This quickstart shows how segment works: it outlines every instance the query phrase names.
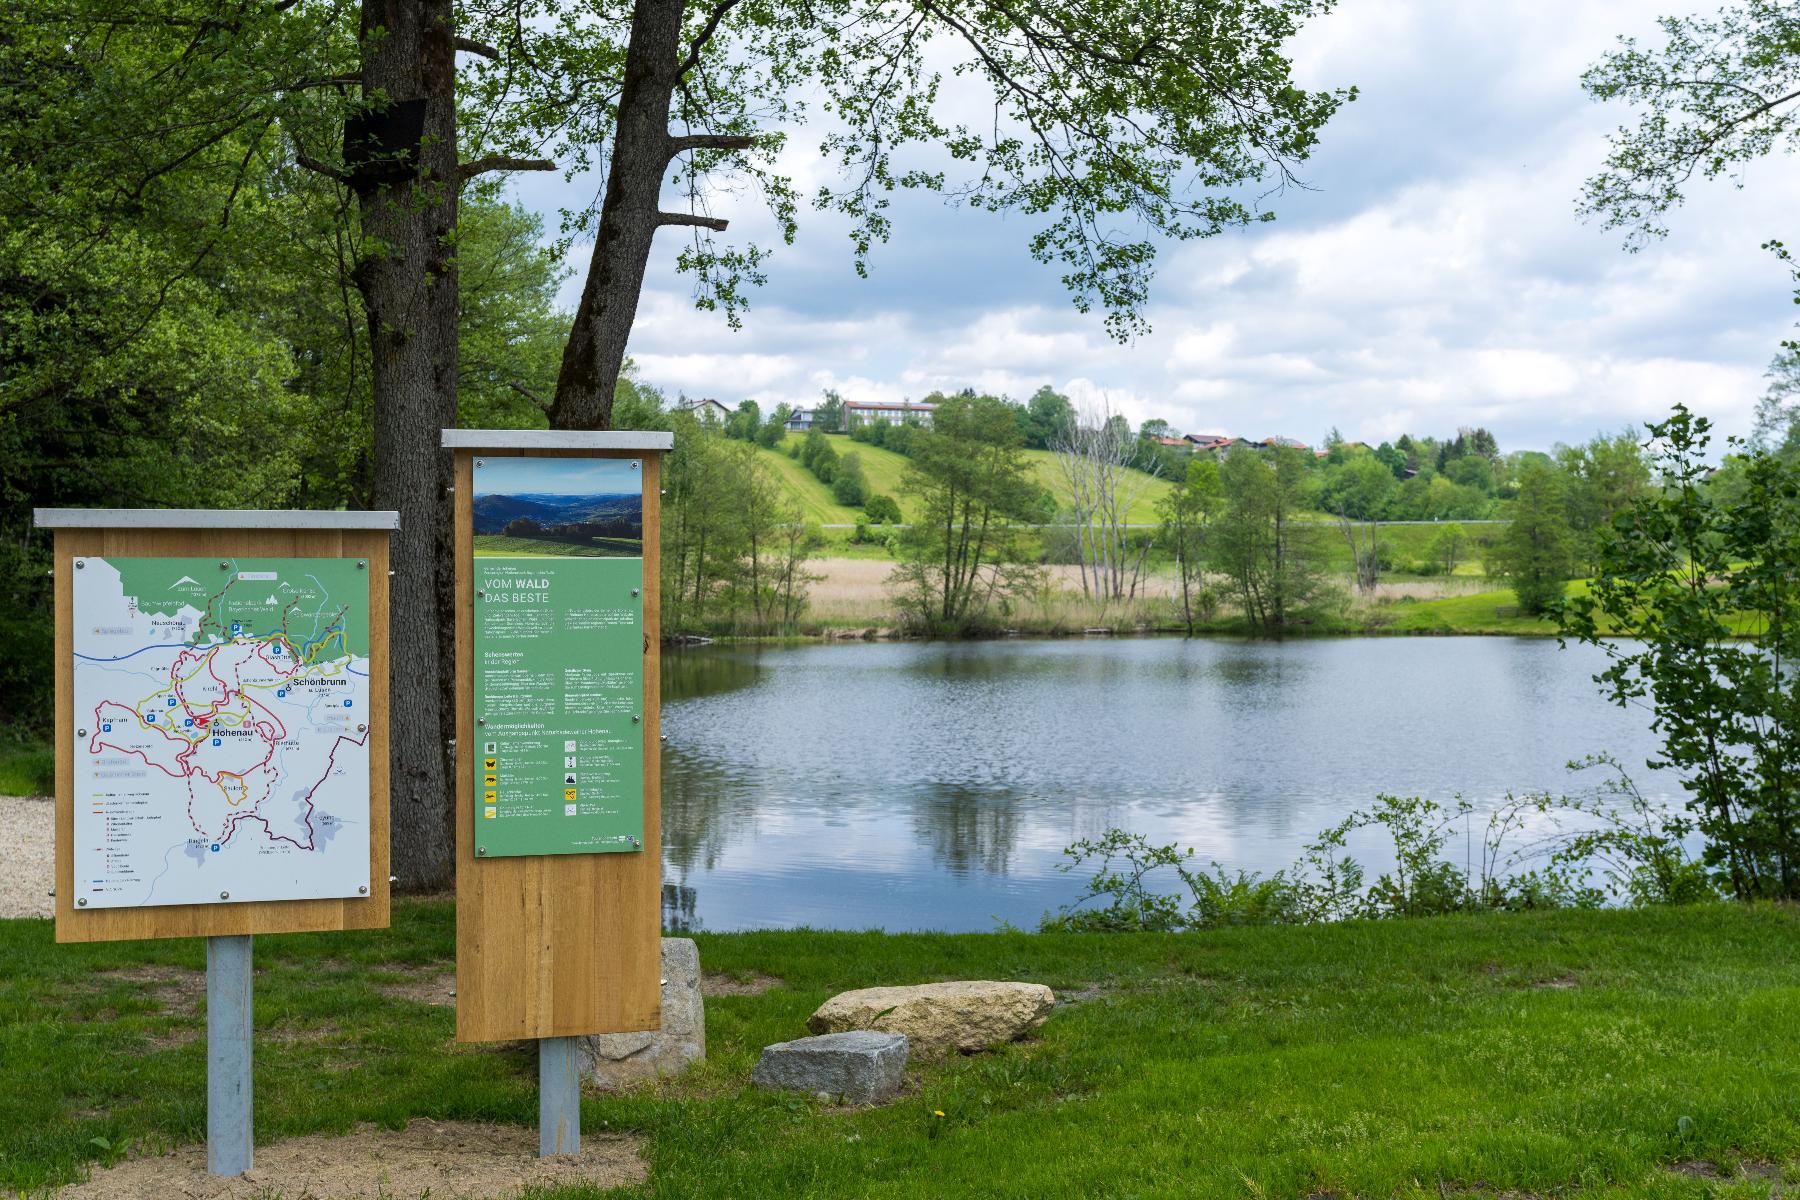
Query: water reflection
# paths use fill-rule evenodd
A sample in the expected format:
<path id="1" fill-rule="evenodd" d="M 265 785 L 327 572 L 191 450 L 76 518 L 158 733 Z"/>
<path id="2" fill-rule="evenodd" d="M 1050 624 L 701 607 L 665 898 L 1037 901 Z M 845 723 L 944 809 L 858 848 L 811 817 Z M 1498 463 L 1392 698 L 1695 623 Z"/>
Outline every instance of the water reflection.
<path id="1" fill-rule="evenodd" d="M 990 929 L 996 916 L 1026 926 L 1079 891 L 1079 881 L 1056 871 L 1063 846 L 1115 824 L 1188 845 L 1230 867 L 1269 872 L 1291 863 L 1311 836 L 1382 791 L 1494 803 L 1508 791 L 1568 788 L 1564 762 L 1605 749 L 1635 768 L 1652 749 L 1644 715 L 1606 706 L 1590 681 L 1602 658 L 1589 647 L 1559 651 L 1554 642 L 1477 638 L 1266 643 L 1140 639 L 954 644 L 875 644 L 699 648 L 665 654 L 664 854 L 666 919 L 720 929 L 770 925 Z"/>
<path id="2" fill-rule="evenodd" d="M 976 869 L 994 875 L 1006 875 L 1018 830 L 1017 806 L 1020 798 L 1015 793 L 956 786 L 923 796 L 916 806 L 912 825 L 917 842 L 928 848 L 935 862 L 958 876 Z"/>

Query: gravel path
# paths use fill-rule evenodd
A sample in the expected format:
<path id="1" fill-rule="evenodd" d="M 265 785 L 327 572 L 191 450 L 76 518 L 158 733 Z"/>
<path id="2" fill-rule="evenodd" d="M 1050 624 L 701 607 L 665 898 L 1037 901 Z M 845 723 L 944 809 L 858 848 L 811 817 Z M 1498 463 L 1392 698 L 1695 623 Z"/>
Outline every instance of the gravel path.
<path id="1" fill-rule="evenodd" d="M 49 894 L 53 884 L 53 801 L 48 798 L 0 797 L 0 873 L 0 918 L 51 917 L 53 902 Z"/>

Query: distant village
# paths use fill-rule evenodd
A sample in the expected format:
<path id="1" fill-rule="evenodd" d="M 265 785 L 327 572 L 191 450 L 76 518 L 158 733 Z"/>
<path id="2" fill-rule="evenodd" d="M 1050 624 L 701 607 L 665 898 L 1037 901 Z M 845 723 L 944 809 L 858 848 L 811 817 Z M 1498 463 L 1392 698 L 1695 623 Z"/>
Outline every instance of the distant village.
<path id="1" fill-rule="evenodd" d="M 1316 449 L 1297 439 L 1279 436 L 1256 439 L 1205 433 L 1176 434 L 1172 433 L 1151 434 L 1150 440 L 1171 450 L 1222 455 L 1239 446 L 1255 449 L 1281 448 L 1309 451 L 1321 459 L 1329 454 L 1329 449 Z M 924 401 L 846 401 L 841 403 L 844 429 L 881 420 L 894 424 L 909 423 L 929 427 L 937 404 Z M 723 423 L 731 417 L 733 410 L 716 398 L 682 399 L 676 406 L 706 419 Z M 796 408 L 789 411 L 784 427 L 788 432 L 805 433 L 813 428 L 818 416 L 818 408 Z M 1150 421 L 1150 426 L 1163 427 L 1167 423 Z M 1359 447 L 1363 443 L 1345 442 L 1346 447 Z"/>

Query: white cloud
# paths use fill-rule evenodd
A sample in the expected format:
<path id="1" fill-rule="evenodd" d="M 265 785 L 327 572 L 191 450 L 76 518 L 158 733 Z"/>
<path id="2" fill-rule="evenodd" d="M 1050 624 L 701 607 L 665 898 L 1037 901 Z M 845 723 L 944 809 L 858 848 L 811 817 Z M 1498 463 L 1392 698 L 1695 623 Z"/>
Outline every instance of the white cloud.
<path id="1" fill-rule="evenodd" d="M 1295 47 L 1296 71 L 1313 87 L 1355 82 L 1363 94 L 1329 125 L 1305 178 L 1315 189 L 1276 197 L 1277 222 L 1168 250 L 1153 290 L 1152 334 L 1124 347 L 1108 340 L 1099 315 L 1074 312 L 1053 271 L 1031 261 L 1022 248 L 1033 226 L 914 196 L 895 201 L 896 242 L 876 249 L 870 281 L 854 278 L 839 221 L 807 217 L 798 246 L 777 250 L 768 287 L 736 334 L 717 315 L 694 312 L 686 282 L 673 275 L 674 240 L 659 245 L 631 347 L 643 378 L 672 392 L 810 403 L 827 386 L 854 398 L 895 398 L 968 385 L 1023 397 L 1045 382 L 1083 398 L 1105 396 L 1137 421 L 1159 416 L 1186 430 L 1318 437 L 1331 425 L 1366 441 L 1488 423 L 1506 446 L 1543 446 L 1654 418 L 1680 399 L 1735 429 L 1745 429 L 1768 359 L 1793 326 L 1788 278 L 1759 242 L 1794 231 L 1790 199 L 1800 187 L 1800 162 L 1779 157 L 1755 165 L 1746 188 L 1700 186 L 1673 220 L 1670 239 L 1627 255 L 1617 235 L 1577 221 L 1573 207 L 1582 179 L 1602 161 L 1605 134 L 1629 114 L 1588 102 L 1579 75 L 1624 33 L 1647 34 L 1656 8 L 1630 0 L 1478 6 L 1361 0 L 1314 24 Z M 830 178 L 814 156 L 816 134 L 793 137 L 783 160 L 809 188 Z M 733 227 L 768 243 L 768 221 L 749 194 L 728 200 Z"/>

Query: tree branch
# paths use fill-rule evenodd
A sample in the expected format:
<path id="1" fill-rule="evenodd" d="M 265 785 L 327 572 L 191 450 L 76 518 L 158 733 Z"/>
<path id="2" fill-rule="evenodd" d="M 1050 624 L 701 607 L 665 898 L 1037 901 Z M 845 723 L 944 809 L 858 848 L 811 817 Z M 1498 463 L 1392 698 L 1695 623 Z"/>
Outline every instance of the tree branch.
<path id="1" fill-rule="evenodd" d="M 458 181 L 462 182 L 484 173 L 496 171 L 554 171 L 558 169 L 556 162 L 545 159 L 533 159 L 502 155 L 489 155 L 461 164 L 458 168 Z"/>
<path id="2" fill-rule="evenodd" d="M 513 390 L 524 396 L 543 409 L 548 411 L 551 406 L 543 397 L 520 381 L 513 380 L 507 385 Z"/>
<path id="3" fill-rule="evenodd" d="M 296 163 L 303 168 L 322 175 L 339 183 L 347 184 L 350 180 L 349 175 L 304 153 L 296 151 L 295 158 Z"/>
<path id="4" fill-rule="evenodd" d="M 476 54 L 491 60 L 499 60 L 501 55 L 496 47 L 461 36 L 456 36 L 454 40 L 455 49 Z"/>
<path id="5" fill-rule="evenodd" d="M 754 148 L 758 140 L 757 135 L 711 134 L 691 134 L 670 137 L 667 143 L 671 157 L 692 150 L 748 150 Z"/>
<path id="6" fill-rule="evenodd" d="M 739 0 L 719 0 L 710 13 L 704 25 L 690 45 L 687 53 L 677 69 L 677 78 L 683 77 L 699 63 L 702 52 L 717 30 L 720 23 L 730 10 L 735 7 Z"/>
<path id="7" fill-rule="evenodd" d="M 684 226 L 705 228 L 717 232 L 724 232 L 728 227 L 728 220 L 690 213 L 658 212 L 657 217 L 657 226 Z"/>

